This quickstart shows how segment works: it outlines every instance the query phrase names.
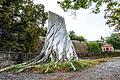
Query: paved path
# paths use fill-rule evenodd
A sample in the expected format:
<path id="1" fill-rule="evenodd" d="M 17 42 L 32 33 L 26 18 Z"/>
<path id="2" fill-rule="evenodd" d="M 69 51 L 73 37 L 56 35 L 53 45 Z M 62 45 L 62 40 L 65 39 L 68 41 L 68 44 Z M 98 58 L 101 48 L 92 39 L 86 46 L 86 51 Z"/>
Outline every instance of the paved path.
<path id="1" fill-rule="evenodd" d="M 100 65 L 98 65 L 94 67 L 84 70 L 81 72 L 77 71 L 79 72 L 60 73 L 56 73 L 46 74 L 30 73 L 22 73 L 14 75 L 12 74 L 4 73 L 0 73 L 0 80 L 120 80 L 120 58 L 115 58 L 110 61 L 105 63 L 104 63 Z"/>

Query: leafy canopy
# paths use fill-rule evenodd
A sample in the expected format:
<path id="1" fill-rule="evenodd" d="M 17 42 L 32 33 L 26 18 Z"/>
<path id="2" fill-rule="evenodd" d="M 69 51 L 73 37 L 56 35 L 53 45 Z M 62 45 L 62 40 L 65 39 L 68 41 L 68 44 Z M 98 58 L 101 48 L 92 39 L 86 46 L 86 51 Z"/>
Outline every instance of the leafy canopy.
<path id="1" fill-rule="evenodd" d="M 115 49 L 120 49 L 120 35 L 118 34 L 113 34 L 105 41 L 108 43 L 112 44 Z"/>
<path id="2" fill-rule="evenodd" d="M 106 25 L 107 23 L 110 27 L 113 26 L 117 29 L 115 30 L 120 30 L 120 1 L 118 0 L 64 0 L 62 1 L 58 1 L 58 4 L 60 4 L 60 6 L 64 11 L 71 10 L 77 10 L 82 9 L 80 8 L 87 9 L 91 7 L 89 6 L 95 5 L 95 8 L 91 10 L 93 11 L 92 12 L 97 14 L 98 13 L 100 12 L 100 7 L 105 4 L 107 5 L 106 9 L 105 10 L 105 17 L 107 20 Z"/>
<path id="3" fill-rule="evenodd" d="M 38 46 L 40 32 L 40 26 L 44 26 L 45 22 L 47 19 L 47 14 L 44 10 L 44 6 L 41 4 L 35 4 L 29 0 L 0 0 L 0 43 L 0 49 L 2 50 L 19 51 L 26 52 L 30 51 Z"/>
<path id="4" fill-rule="evenodd" d="M 87 40 L 82 36 L 77 36 L 74 31 L 70 31 L 69 34 L 70 39 L 73 40 L 77 40 L 81 42 L 83 41 L 84 42 Z"/>

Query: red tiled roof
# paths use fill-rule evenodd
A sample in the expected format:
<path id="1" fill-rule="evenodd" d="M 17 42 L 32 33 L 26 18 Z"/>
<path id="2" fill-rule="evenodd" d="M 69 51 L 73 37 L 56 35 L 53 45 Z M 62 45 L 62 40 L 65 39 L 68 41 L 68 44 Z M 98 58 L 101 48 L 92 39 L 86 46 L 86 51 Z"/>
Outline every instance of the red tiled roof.
<path id="1" fill-rule="evenodd" d="M 110 44 L 105 44 L 101 47 L 114 47 Z"/>

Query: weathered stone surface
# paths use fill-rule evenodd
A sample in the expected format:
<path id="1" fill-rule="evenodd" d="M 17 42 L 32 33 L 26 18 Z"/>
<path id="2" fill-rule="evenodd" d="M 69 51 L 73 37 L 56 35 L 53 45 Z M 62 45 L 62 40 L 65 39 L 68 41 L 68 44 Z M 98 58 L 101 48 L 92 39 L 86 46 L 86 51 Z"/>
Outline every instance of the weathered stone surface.
<path id="1" fill-rule="evenodd" d="M 88 48 L 86 44 L 84 43 L 80 43 L 80 42 L 76 40 L 72 40 L 72 42 L 74 46 L 76 52 L 78 56 L 81 54 L 88 53 Z M 42 48 L 41 44 L 42 46 L 43 44 L 45 39 L 46 38 L 41 36 L 40 39 L 40 45 L 39 43 L 40 48 L 37 50 L 39 53 Z"/>
<path id="2" fill-rule="evenodd" d="M 48 25 L 48 30 L 47 35 L 45 39 L 45 43 L 42 50 L 40 54 L 44 54 L 45 57 L 48 58 L 48 55 L 50 59 L 56 61 L 63 60 L 67 60 L 78 59 L 78 58 L 75 51 L 74 47 L 71 40 L 70 40 L 69 36 L 67 32 L 64 18 L 59 15 L 56 14 L 50 11 L 49 10 Z"/>
<path id="3" fill-rule="evenodd" d="M 77 54 L 82 53 L 88 53 L 88 48 L 86 44 L 87 43 L 80 43 L 80 42 L 76 40 L 72 40 L 74 46 Z"/>

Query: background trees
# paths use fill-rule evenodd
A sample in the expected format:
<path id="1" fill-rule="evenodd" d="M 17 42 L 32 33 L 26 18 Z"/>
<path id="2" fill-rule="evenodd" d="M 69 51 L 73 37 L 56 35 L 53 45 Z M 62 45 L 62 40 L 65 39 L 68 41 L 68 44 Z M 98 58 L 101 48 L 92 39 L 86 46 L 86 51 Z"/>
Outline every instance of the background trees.
<path id="1" fill-rule="evenodd" d="M 70 31 L 69 34 L 70 39 L 73 40 L 77 40 L 81 42 L 83 41 L 84 42 L 87 40 L 82 36 L 77 36 L 74 31 Z"/>
<path id="2" fill-rule="evenodd" d="M 105 17 L 107 20 L 106 25 L 107 23 L 110 27 L 114 26 L 116 30 L 120 30 L 120 1 L 118 0 L 64 0 L 60 2 L 59 0 L 58 4 L 60 4 L 60 6 L 64 11 L 71 10 L 78 10 L 82 8 L 85 9 L 91 8 L 89 7 L 92 6 L 94 3 L 95 7 L 93 9 L 92 7 L 92 12 L 97 14 L 98 13 L 100 12 L 100 7 L 105 4 L 106 4 L 107 8 L 106 6 L 105 13 Z"/>
<path id="3" fill-rule="evenodd" d="M 44 10 L 44 6 L 41 4 L 34 4 L 33 2 L 25 0 L 8 0 L 10 1 L 4 0 L 0 0 L 0 43 L 0 49 L 6 51 L 19 51 L 26 52 L 31 51 L 38 45 L 39 35 L 42 34 L 40 30 L 41 30 L 40 26 L 44 26 L 45 22 L 47 19 L 47 14 Z"/>
<path id="4" fill-rule="evenodd" d="M 105 17 L 107 20 L 106 24 L 110 25 L 109 26 L 109 27 L 113 27 L 114 26 L 115 27 L 115 31 L 119 31 L 120 30 L 120 1 L 118 0 L 119 2 L 115 1 L 117 2 L 110 3 L 107 5 L 107 9 L 105 11 L 106 15 L 105 13 Z"/>
<path id="5" fill-rule="evenodd" d="M 75 40 L 76 36 L 75 32 L 73 31 L 69 31 L 69 36 L 71 40 Z"/>
<path id="6" fill-rule="evenodd" d="M 115 49 L 120 49 L 120 35 L 118 34 L 113 34 L 105 41 L 108 43 L 112 44 Z"/>

